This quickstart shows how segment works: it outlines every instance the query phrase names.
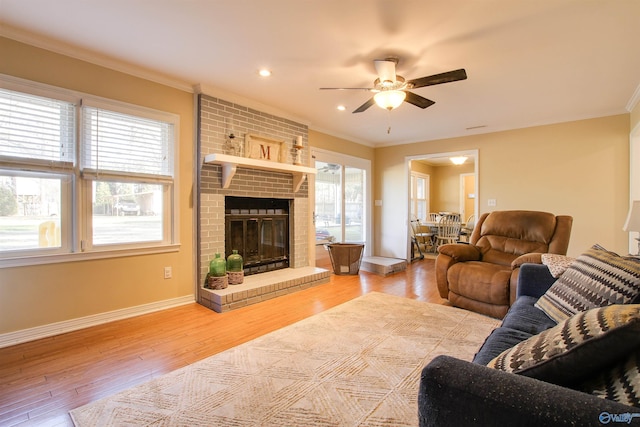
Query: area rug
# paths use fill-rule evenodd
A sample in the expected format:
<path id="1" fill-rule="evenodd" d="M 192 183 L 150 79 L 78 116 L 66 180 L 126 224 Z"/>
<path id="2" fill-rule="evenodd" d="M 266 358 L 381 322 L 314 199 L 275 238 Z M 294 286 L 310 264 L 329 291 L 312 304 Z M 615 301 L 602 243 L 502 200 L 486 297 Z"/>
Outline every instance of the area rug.
<path id="1" fill-rule="evenodd" d="M 421 369 L 436 356 L 444 353 L 469 361 L 491 330 L 499 324 L 497 320 L 464 310 L 380 293 L 370 293 L 309 318 L 112 396 L 88 404 L 71 411 L 72 419 L 77 426 L 316 426 L 414 426 L 418 425 L 417 398 Z"/>

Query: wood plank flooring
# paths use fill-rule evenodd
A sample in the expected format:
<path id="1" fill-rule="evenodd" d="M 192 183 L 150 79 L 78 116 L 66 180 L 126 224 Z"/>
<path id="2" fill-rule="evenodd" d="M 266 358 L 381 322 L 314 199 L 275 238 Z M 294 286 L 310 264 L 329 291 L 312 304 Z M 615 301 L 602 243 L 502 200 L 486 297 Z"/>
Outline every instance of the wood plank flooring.
<path id="1" fill-rule="evenodd" d="M 437 294 L 433 259 L 426 259 L 409 265 L 406 271 L 383 277 L 362 271 L 356 276 L 332 276 L 328 283 L 247 307 L 220 314 L 195 303 L 133 318 L 123 320 L 0 349 L 0 426 L 28 425 L 49 426 L 72 426 L 68 411 L 84 404 L 112 394 L 207 357 L 293 323 L 370 292 L 381 292 L 428 302 L 445 303 Z"/>

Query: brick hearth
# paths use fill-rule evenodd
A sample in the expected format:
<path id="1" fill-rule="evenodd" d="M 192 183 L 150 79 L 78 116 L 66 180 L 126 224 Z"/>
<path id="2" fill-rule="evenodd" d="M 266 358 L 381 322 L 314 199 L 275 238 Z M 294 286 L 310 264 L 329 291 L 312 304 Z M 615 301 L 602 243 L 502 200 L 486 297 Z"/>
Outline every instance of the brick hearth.
<path id="1" fill-rule="evenodd" d="M 278 270 L 245 277 L 243 283 L 239 285 L 229 285 L 226 289 L 216 290 L 201 288 L 201 294 L 200 303 L 215 311 L 220 313 L 270 299 L 321 284 L 329 281 L 330 272 L 326 269 L 314 267 L 303 267 Z"/>

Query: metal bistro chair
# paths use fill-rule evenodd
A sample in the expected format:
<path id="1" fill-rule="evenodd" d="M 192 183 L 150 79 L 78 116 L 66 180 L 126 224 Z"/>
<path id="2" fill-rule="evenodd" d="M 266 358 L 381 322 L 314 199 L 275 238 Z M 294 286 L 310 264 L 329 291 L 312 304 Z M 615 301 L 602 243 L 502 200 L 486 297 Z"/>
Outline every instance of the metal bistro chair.
<path id="1" fill-rule="evenodd" d="M 459 214 L 448 214 L 442 216 L 438 225 L 438 231 L 435 237 L 436 241 L 435 244 L 437 248 L 444 244 L 452 243 L 456 243 L 459 241 L 461 224 Z"/>
<path id="2" fill-rule="evenodd" d="M 412 238 L 418 250 L 420 259 L 424 258 L 424 252 L 429 252 L 433 250 L 434 233 L 429 231 L 425 231 L 425 229 L 418 218 L 413 215 L 410 221 L 412 234 Z"/>
<path id="3" fill-rule="evenodd" d="M 417 224 L 412 218 L 409 222 L 411 233 L 411 259 L 412 261 L 416 260 L 420 260 L 424 259 L 424 255 L 420 246 L 417 235 Z M 417 250 L 417 255 L 415 254 Z"/>

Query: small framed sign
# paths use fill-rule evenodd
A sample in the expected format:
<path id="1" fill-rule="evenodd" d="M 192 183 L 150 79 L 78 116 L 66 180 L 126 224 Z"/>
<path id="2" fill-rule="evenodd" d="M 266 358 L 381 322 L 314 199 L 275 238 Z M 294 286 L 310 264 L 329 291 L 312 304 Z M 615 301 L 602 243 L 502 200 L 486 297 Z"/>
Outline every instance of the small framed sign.
<path id="1" fill-rule="evenodd" d="M 286 148 L 285 141 L 253 134 L 245 134 L 245 157 L 262 160 L 277 162 L 285 162 L 286 158 Z"/>

